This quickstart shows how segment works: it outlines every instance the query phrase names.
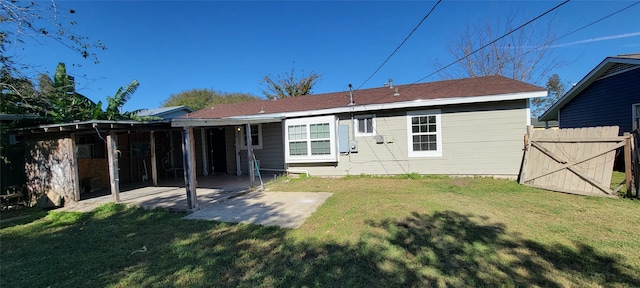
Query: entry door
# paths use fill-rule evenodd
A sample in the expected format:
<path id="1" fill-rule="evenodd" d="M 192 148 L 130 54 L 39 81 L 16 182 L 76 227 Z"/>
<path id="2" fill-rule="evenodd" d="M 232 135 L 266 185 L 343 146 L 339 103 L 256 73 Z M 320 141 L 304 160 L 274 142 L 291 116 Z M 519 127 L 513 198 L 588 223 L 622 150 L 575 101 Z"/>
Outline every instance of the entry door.
<path id="1" fill-rule="evenodd" d="M 208 130 L 209 139 L 208 139 L 210 155 L 210 166 L 211 164 L 210 170 L 214 173 L 227 173 L 226 152 L 225 128 L 221 127 L 219 128 L 212 128 Z"/>

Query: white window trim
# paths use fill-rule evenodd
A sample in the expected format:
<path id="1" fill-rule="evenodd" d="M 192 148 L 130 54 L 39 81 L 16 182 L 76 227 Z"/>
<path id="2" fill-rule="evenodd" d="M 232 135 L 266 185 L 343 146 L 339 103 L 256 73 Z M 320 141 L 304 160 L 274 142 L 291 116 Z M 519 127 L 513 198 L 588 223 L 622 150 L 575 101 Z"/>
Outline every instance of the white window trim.
<path id="1" fill-rule="evenodd" d="M 375 136 L 376 134 L 376 119 L 375 114 L 368 114 L 366 115 L 360 115 L 354 116 L 353 125 L 356 137 Z M 359 130 L 359 120 L 363 119 L 367 119 L 368 118 L 372 118 L 372 132 L 370 133 L 360 133 Z"/>
<path id="2" fill-rule="evenodd" d="M 442 140 L 441 109 L 433 109 L 431 110 L 408 111 L 406 116 L 407 120 L 407 139 L 408 157 L 442 157 Z M 437 151 L 413 151 L 413 142 L 412 123 L 411 118 L 418 116 L 436 116 L 436 123 Z"/>
<path id="3" fill-rule="evenodd" d="M 335 116 L 321 116 L 319 117 L 315 117 L 291 119 L 286 119 L 284 122 L 284 132 L 285 154 L 285 163 L 307 163 L 330 162 L 338 162 L 337 153 L 337 138 L 336 123 L 337 121 Z M 320 124 L 322 123 L 329 123 L 330 154 L 324 155 L 311 155 L 310 138 L 310 131 L 309 126 L 312 124 Z M 307 155 L 289 155 L 289 139 L 288 126 L 304 125 L 308 126 L 306 130 L 307 136 Z"/>
<path id="4" fill-rule="evenodd" d="M 250 124 L 253 125 L 257 125 L 258 129 L 258 136 L 259 146 L 254 143 L 252 143 L 252 148 L 255 150 L 262 149 L 263 147 L 262 128 L 262 124 L 258 123 L 259 124 Z M 241 150 L 247 150 L 246 136 L 245 132 L 246 128 L 246 125 L 244 125 L 240 127 L 240 144 Z"/>

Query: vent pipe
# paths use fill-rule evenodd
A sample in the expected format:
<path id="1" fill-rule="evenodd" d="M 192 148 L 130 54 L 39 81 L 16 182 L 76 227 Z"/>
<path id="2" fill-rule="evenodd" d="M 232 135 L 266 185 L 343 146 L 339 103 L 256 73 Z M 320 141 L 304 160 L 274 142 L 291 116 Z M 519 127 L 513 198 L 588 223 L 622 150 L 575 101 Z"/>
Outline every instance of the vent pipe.
<path id="1" fill-rule="evenodd" d="M 352 106 L 356 104 L 355 103 L 353 99 L 353 93 L 352 84 L 348 84 L 349 89 L 350 103 L 349 102 L 348 106 Z"/>
<path id="2" fill-rule="evenodd" d="M 389 78 L 389 88 L 391 89 L 395 88 L 393 86 L 393 84 L 392 80 L 393 82 L 392 78 Z"/>

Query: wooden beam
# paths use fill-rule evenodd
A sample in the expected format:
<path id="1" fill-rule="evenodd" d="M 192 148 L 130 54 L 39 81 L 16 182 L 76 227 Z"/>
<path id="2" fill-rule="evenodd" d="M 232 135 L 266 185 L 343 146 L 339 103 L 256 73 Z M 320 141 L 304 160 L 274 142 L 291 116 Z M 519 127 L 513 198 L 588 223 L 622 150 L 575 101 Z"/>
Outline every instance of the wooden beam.
<path id="1" fill-rule="evenodd" d="M 150 134 L 150 143 L 151 163 L 151 168 L 152 180 L 153 186 L 158 186 L 158 179 L 157 162 L 156 147 L 155 138 L 155 134 L 153 130 L 149 132 Z"/>
<path id="2" fill-rule="evenodd" d="M 194 144 L 193 127 L 185 127 L 182 132 L 182 148 L 184 171 L 185 188 L 187 195 L 187 204 L 189 209 L 197 208 L 198 204 L 196 191 L 195 158 L 194 151 L 195 153 Z"/>
<path id="3" fill-rule="evenodd" d="M 207 136 L 207 132 L 205 128 L 200 128 L 201 134 L 201 142 L 202 158 L 201 156 L 202 161 L 203 175 L 206 176 L 209 174 L 208 160 L 207 145 L 207 140 L 206 142 Z"/>
<path id="4" fill-rule="evenodd" d="M 117 140 L 117 136 L 115 132 L 111 131 L 107 136 L 107 149 L 109 168 L 110 184 L 110 188 L 113 199 L 116 203 L 120 202 L 119 192 L 119 182 L 118 159 Z"/>
<path id="5" fill-rule="evenodd" d="M 252 141 L 251 136 L 251 124 L 246 124 L 245 132 L 246 136 L 247 151 L 248 157 L 248 166 L 251 188 L 255 188 L 256 185 L 255 180 L 255 165 L 253 157 Z"/>
<path id="6" fill-rule="evenodd" d="M 579 143 L 602 142 L 616 142 L 623 141 L 625 140 L 627 136 L 621 136 L 619 137 L 614 137 L 592 138 L 565 138 L 561 139 L 553 138 L 541 138 L 533 139 L 531 140 L 537 142 L 564 143 Z"/>
<path id="7" fill-rule="evenodd" d="M 534 131 L 534 127 L 532 125 L 528 125 L 527 128 L 527 132 L 524 136 L 524 151 L 523 162 L 521 166 L 521 172 L 518 179 L 520 184 L 524 184 L 524 179 L 526 176 L 525 170 L 527 166 L 528 160 L 530 154 L 531 144 L 531 139 L 534 135 L 533 136 Z"/>
<path id="8" fill-rule="evenodd" d="M 73 187 L 74 189 L 73 194 L 75 199 L 73 199 L 75 202 L 80 201 L 80 184 L 77 152 L 76 137 L 75 133 L 71 133 L 70 137 L 71 139 L 71 152 L 70 150 L 71 158 L 71 163 L 73 183 L 74 183 Z"/>
<path id="9" fill-rule="evenodd" d="M 632 170 L 632 157 L 631 150 L 632 141 L 631 134 L 625 131 L 624 136 L 626 137 L 624 149 L 625 176 L 626 197 L 630 198 L 633 196 L 632 191 L 632 177 L 633 179 Z"/>

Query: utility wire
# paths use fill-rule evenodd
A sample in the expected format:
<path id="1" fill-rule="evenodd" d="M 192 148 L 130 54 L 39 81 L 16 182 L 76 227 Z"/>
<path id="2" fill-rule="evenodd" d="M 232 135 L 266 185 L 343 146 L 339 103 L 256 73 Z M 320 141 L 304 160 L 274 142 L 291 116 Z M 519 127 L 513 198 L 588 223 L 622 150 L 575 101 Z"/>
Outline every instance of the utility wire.
<path id="1" fill-rule="evenodd" d="M 358 90 L 370 80 L 390 59 L 405 43 L 421 25 L 431 14 L 435 9 L 442 1 L 443 0 L 439 0 L 431 9 L 408 35 L 383 62 L 362 84 L 354 90 Z"/>
<path id="2" fill-rule="evenodd" d="M 429 77 L 434 75 L 455 64 L 475 53 L 504 38 L 516 31 L 519 30 L 535 21 L 549 13 L 555 10 L 569 2 L 571 0 L 566 0 L 559 4 L 543 13 L 536 17 L 528 21 L 523 24 L 499 37 L 494 40 L 475 50 L 469 53 L 464 56 L 459 58 L 453 62 L 424 77 L 423 77 L 416 81 L 410 84 L 415 84 Z"/>

